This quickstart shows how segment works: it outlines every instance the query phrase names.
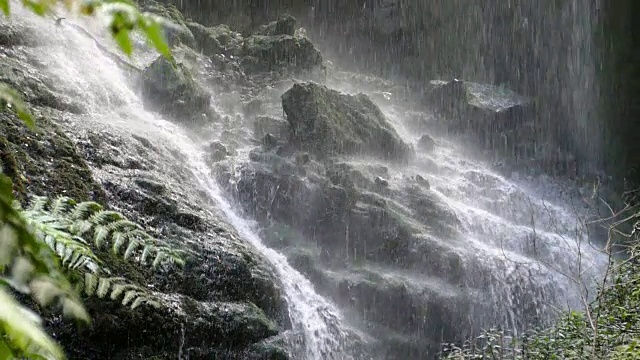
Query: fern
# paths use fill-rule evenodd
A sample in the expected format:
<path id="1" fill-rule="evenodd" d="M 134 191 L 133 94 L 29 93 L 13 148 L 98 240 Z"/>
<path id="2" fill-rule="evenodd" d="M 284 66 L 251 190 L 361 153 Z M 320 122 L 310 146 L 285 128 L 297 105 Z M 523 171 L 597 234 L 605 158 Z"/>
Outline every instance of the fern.
<path id="1" fill-rule="evenodd" d="M 133 309 L 138 307 L 143 304 L 155 307 L 161 307 L 157 299 L 144 288 L 134 284 L 128 283 L 126 279 L 122 277 L 101 277 L 88 273 L 84 273 L 84 292 L 90 296 L 96 296 L 102 299 L 108 297 L 114 301 L 122 298 L 121 302 L 123 306 L 128 306 Z"/>
<path id="2" fill-rule="evenodd" d="M 120 300 L 123 305 L 134 309 L 142 305 L 159 306 L 159 302 L 143 287 L 129 283 L 125 277 L 106 277 L 101 274 L 109 272 L 91 248 L 92 245 L 99 249 L 111 244 L 111 251 L 115 254 L 120 254 L 124 248 L 124 260 L 135 259 L 142 264 L 149 264 L 154 268 L 164 265 L 184 266 L 183 252 L 163 244 L 145 232 L 141 226 L 131 221 L 116 211 L 104 210 L 102 206 L 94 202 L 84 202 L 78 203 L 68 197 L 59 197 L 52 200 L 42 197 L 34 197 L 26 211 L 18 208 L 35 237 L 54 251 L 66 270 L 81 273 L 80 284 L 85 294 L 103 299 Z M 50 302 L 59 295 L 51 288 L 47 295 L 42 295 L 40 301 Z M 41 284 L 39 288 L 46 289 L 46 284 Z"/>
<path id="3" fill-rule="evenodd" d="M 147 264 L 147 260 L 153 258 L 150 264 L 153 268 L 173 265 L 181 267 L 184 265 L 184 251 L 178 250 L 165 245 L 147 233 L 137 224 L 129 220 L 119 212 L 106 210 L 100 205 L 92 201 L 78 203 L 66 197 L 59 197 L 52 201 L 41 197 L 37 197 L 32 200 L 31 206 L 22 213 L 29 219 L 40 224 L 46 224 L 48 229 L 53 229 L 72 235 L 66 239 L 89 239 L 99 250 L 111 244 L 111 251 L 115 254 L 121 254 L 124 248 L 124 260 L 135 259 L 142 264 Z M 57 252 L 63 259 L 67 255 Z M 67 243 L 66 249 L 70 249 L 71 244 Z M 78 246 L 78 251 L 85 248 Z M 73 252 L 70 258 L 75 258 Z M 139 256 L 134 256 L 139 252 Z"/>

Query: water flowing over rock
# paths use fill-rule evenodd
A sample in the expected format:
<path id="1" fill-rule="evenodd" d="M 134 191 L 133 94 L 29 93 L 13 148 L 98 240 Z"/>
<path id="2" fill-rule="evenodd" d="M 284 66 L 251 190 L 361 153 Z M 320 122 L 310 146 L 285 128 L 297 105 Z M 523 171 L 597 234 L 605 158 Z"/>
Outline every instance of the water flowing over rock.
<path id="1" fill-rule="evenodd" d="M 365 94 L 351 95 L 343 94 L 314 83 L 295 84 L 295 85 L 282 95 L 282 106 L 292 130 L 292 138 L 295 144 L 320 156 L 336 154 L 373 153 L 385 159 L 405 159 L 411 156 L 412 150 L 397 134 L 378 107 Z"/>
<path id="2" fill-rule="evenodd" d="M 181 63 L 173 63 L 163 57 L 159 57 L 142 71 L 140 83 L 143 98 L 152 110 L 159 111 L 173 117 L 184 121 L 199 122 L 205 121 L 210 113 L 210 95 L 195 82 L 190 71 Z"/>
<path id="3" fill-rule="evenodd" d="M 446 117 L 448 128 L 454 130 L 470 130 L 482 135 L 500 133 L 506 130 L 514 129 L 533 119 L 533 108 L 530 99 L 523 97 L 508 89 L 490 85 L 454 80 L 448 82 L 440 81 L 432 81 L 433 88 L 426 95 L 428 104 L 432 106 Z"/>
<path id="4" fill-rule="evenodd" d="M 191 47 L 195 46 L 197 40 L 188 25 L 187 21 L 183 15 L 175 6 L 168 4 L 162 4 L 159 2 L 152 0 L 140 0 L 139 3 L 142 10 L 161 16 L 168 20 L 170 23 L 164 26 L 164 33 L 170 45 L 184 44 Z"/>
<path id="5" fill-rule="evenodd" d="M 431 128 L 436 121 L 479 137 L 484 127 L 505 132 L 522 129 L 528 122 L 517 113 L 528 109 L 527 101 L 494 87 L 468 82 L 438 83 L 432 91 L 441 114 L 435 118 L 424 103 L 409 104 L 407 87 L 388 80 L 323 67 L 322 55 L 308 38 L 298 35 L 295 18 L 284 16 L 253 31 L 236 32 L 222 24 L 197 24 L 156 3 L 154 12 L 168 14 L 193 35 L 172 43 L 177 65 L 141 48 L 146 66 L 138 78 L 119 68 L 113 60 L 95 51 L 95 42 L 71 26 L 51 33 L 48 21 L 20 13 L 30 33 L 21 35 L 21 28 L 6 38 L 21 46 L 0 46 L 0 78 L 21 90 L 39 118 L 38 124 L 49 135 L 28 132 L 15 118 L 0 112 L 0 159 L 22 194 L 71 195 L 80 199 L 92 198 L 138 222 L 155 235 L 192 254 L 183 273 L 159 273 L 108 257 L 114 276 L 126 275 L 161 298 L 162 310 L 130 310 L 112 302 L 95 299 L 86 300 L 95 323 L 81 334 L 58 318 L 47 318 L 47 324 L 74 359 L 131 358 L 358 360 L 435 358 L 442 341 L 464 341 L 488 325 L 519 330 L 550 319 L 552 307 L 578 303 L 571 281 L 546 266 L 546 262 L 573 275 L 579 260 L 592 265 L 595 273 L 605 262 L 586 246 L 577 261 L 573 255 L 582 238 L 574 233 L 576 216 L 588 218 L 588 210 L 574 206 L 572 185 L 559 179 L 504 177 L 480 157 L 463 153 L 475 149 Z M 395 9 L 392 1 L 382 1 L 381 21 L 387 24 Z M 308 81 L 314 70 L 328 70 L 323 84 Z M 381 33 L 397 32 L 395 28 L 380 28 Z M 340 3 L 350 9 L 363 3 Z M 190 5 L 202 10 L 215 4 Z M 411 122 L 424 123 L 417 132 Z"/>

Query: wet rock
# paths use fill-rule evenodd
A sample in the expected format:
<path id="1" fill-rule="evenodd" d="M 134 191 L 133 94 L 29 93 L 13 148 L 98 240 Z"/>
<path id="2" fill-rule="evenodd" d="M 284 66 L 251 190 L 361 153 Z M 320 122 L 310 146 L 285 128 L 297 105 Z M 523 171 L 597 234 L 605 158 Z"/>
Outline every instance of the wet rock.
<path id="1" fill-rule="evenodd" d="M 142 178 L 140 178 L 133 181 L 140 187 L 155 194 L 159 195 L 163 195 L 166 191 L 166 187 L 162 184 L 153 180 Z"/>
<path id="2" fill-rule="evenodd" d="M 378 330 L 387 330 L 387 336 L 382 336 L 381 348 L 376 353 L 386 358 L 403 359 L 426 358 L 435 358 L 442 345 L 436 340 L 442 338 L 463 339 L 467 330 L 460 330 L 470 327 L 467 318 L 468 314 L 468 303 L 463 294 L 455 291 L 443 291 L 434 289 L 401 277 L 392 279 L 380 273 L 363 270 L 337 280 L 338 301 L 357 312 Z M 419 334 L 419 340 L 410 337 L 409 334 Z"/>
<path id="3" fill-rule="evenodd" d="M 259 35 L 274 36 L 281 35 L 285 35 L 294 36 L 296 31 L 297 23 L 297 19 L 290 15 L 284 14 L 276 21 L 270 22 L 269 24 L 263 25 L 259 27 L 255 34 Z"/>
<path id="4" fill-rule="evenodd" d="M 410 245 L 412 241 L 412 229 L 401 214 L 388 207 L 386 202 L 379 201 L 375 195 L 367 197 L 360 197 L 354 208 L 350 213 L 348 223 L 349 254 L 356 254 L 360 258 L 382 264 L 395 265 L 404 264 L 410 252 Z"/>
<path id="5" fill-rule="evenodd" d="M 95 200 L 103 203 L 106 197 L 101 186 L 93 180 L 91 171 L 83 157 L 82 153 L 65 133 L 48 117 L 37 117 L 36 127 L 33 131 L 28 129 L 15 115 L 9 112 L 0 112 L 0 157 L 3 167 L 3 172 L 11 177 L 18 198 L 24 200 L 28 195 L 55 196 L 59 195 L 68 196 L 77 200 Z"/>
<path id="6" fill-rule="evenodd" d="M 182 63 L 173 64 L 163 57 L 159 57 L 143 70 L 140 80 L 141 94 L 146 107 L 170 116 L 178 121 L 186 121 L 187 123 L 202 122 L 210 112 L 210 95 L 194 81 L 192 74 Z"/>
<path id="7" fill-rule="evenodd" d="M 382 187 L 387 187 L 389 186 L 389 182 L 385 179 L 379 176 L 375 178 L 374 182 L 377 186 Z"/>
<path id="8" fill-rule="evenodd" d="M 212 27 L 207 27 L 201 24 L 193 22 L 186 23 L 195 38 L 197 49 L 201 51 L 206 55 L 211 56 L 218 54 L 236 56 L 240 54 L 242 49 L 242 45 L 244 40 L 241 34 L 231 30 L 228 26 L 223 24 Z"/>
<path id="9" fill-rule="evenodd" d="M 140 3 L 141 10 L 159 15 L 171 22 L 171 24 L 163 26 L 165 36 L 169 44 L 173 46 L 180 44 L 183 44 L 190 47 L 194 47 L 196 44 L 196 40 L 193 33 L 191 32 L 183 15 L 173 4 L 164 4 L 151 0 L 141 0 Z"/>
<path id="10" fill-rule="evenodd" d="M 430 184 L 427 179 L 426 179 L 420 175 L 415 175 L 414 179 L 416 182 L 417 183 L 422 186 L 426 189 L 430 189 Z"/>
<path id="11" fill-rule="evenodd" d="M 261 141 L 265 148 L 270 149 L 274 148 L 278 143 L 278 139 L 273 135 L 269 133 L 267 133 L 262 139 Z"/>
<path id="12" fill-rule="evenodd" d="M 429 152 L 434 150 L 436 145 L 435 141 L 429 135 L 425 134 L 418 140 L 417 147 L 420 150 Z"/>
<path id="13" fill-rule="evenodd" d="M 178 294 L 167 294 L 160 298 L 161 307 L 157 309 L 143 306 L 133 310 L 117 303 L 88 299 L 85 303 L 89 311 L 96 314 L 93 319 L 95 325 L 78 335 L 60 321 L 51 322 L 48 327 L 55 332 L 57 339 L 63 343 L 76 345 L 66 349 L 70 358 L 87 358 L 86 348 L 94 348 L 92 355 L 96 358 L 127 359 L 131 357 L 169 359 L 173 357 L 178 349 L 182 349 L 189 358 L 200 359 L 209 358 L 203 354 L 216 352 L 221 348 L 244 348 L 278 333 L 277 325 L 267 319 L 263 312 L 254 305 L 237 303 L 197 301 L 190 297 Z M 95 349 L 95 343 L 106 343 L 103 348 Z"/>
<path id="14" fill-rule="evenodd" d="M 264 136 L 268 133 L 272 134 L 281 140 L 288 140 L 289 136 L 289 124 L 284 120 L 266 116 L 261 116 L 256 118 L 253 126 L 254 134 L 258 139 Z"/>
<path id="15" fill-rule="evenodd" d="M 291 71 L 295 72 L 306 71 L 310 71 L 323 68 L 323 63 L 322 56 L 310 40 L 304 37 L 297 37 L 286 35 L 269 36 L 261 35 L 253 35 L 246 39 L 244 43 L 242 65 L 245 70 L 250 73 L 278 71 Z"/>
<path id="16" fill-rule="evenodd" d="M 253 99 L 244 106 L 243 109 L 245 116 L 251 116 L 255 115 L 261 111 L 263 104 L 262 100 L 257 99 Z"/>
<path id="17" fill-rule="evenodd" d="M 218 141 L 214 141 L 209 144 L 207 151 L 208 150 L 206 155 L 207 161 L 212 162 L 212 163 L 224 160 L 229 154 L 227 147 Z"/>
<path id="18" fill-rule="evenodd" d="M 446 116 L 447 120 L 446 126 L 451 130 L 458 131 L 470 131 L 482 135 L 498 134 L 506 130 L 513 129 L 530 120 L 533 115 L 534 108 L 530 99 L 519 95 L 508 89 L 492 85 L 475 83 L 455 79 L 449 82 L 443 81 L 432 81 L 432 89 L 426 94 L 426 101 L 438 112 Z"/>
<path id="19" fill-rule="evenodd" d="M 20 51 L 10 51 L 6 54 L 0 49 L 0 82 L 18 90 L 25 101 L 34 106 L 49 108 L 74 114 L 82 114 L 86 112 L 83 106 L 69 97 L 62 94 L 57 87 L 60 85 L 54 77 L 41 75 L 43 71 L 46 72 L 46 65 L 41 62 L 30 62 L 26 59 L 21 58 L 24 54 Z M 26 40 L 32 38 L 24 31 L 35 31 L 28 27 L 20 26 L 14 27 L 15 35 Z"/>
<path id="20" fill-rule="evenodd" d="M 309 163 L 310 161 L 310 157 L 308 153 L 302 153 L 304 154 L 300 154 L 296 155 L 296 163 L 299 165 L 305 165 Z"/>
<path id="21" fill-rule="evenodd" d="M 4 23 L 0 23 L 0 46 L 6 47 L 21 46 L 31 46 L 36 45 L 37 41 L 33 36 L 29 35 L 34 32 L 34 29 L 29 29 L 25 26 L 21 24 L 11 24 L 2 22 Z"/>
<path id="22" fill-rule="evenodd" d="M 282 95 L 282 104 L 292 131 L 291 141 L 300 148 L 311 152 L 318 156 L 323 157 L 341 154 L 350 154 L 363 153 L 375 155 L 388 160 L 404 160 L 411 156 L 413 152 L 410 146 L 401 139 L 379 108 L 365 94 L 347 95 L 318 84 L 309 82 L 296 84 Z"/>

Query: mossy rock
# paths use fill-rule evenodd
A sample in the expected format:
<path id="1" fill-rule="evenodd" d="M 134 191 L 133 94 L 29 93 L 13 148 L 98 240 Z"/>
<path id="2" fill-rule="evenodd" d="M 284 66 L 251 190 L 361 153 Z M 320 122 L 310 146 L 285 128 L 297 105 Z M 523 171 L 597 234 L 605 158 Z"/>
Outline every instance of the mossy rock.
<path id="1" fill-rule="evenodd" d="M 78 330 L 74 326 L 55 318 L 47 324 L 56 339 L 64 345 L 69 359 L 151 359 L 174 359 L 180 351 L 191 359 L 205 359 L 216 358 L 214 354 L 226 353 L 233 356 L 250 352 L 266 356 L 278 349 L 258 346 L 263 340 L 275 336 L 278 332 L 277 326 L 267 318 L 262 311 L 252 304 L 216 302 L 198 302 L 188 297 L 176 294 L 160 294 L 160 308 L 143 305 L 135 309 L 123 306 L 117 301 L 113 301 L 89 298 L 84 301 L 93 321 L 90 327 Z M 281 354 L 285 350 L 280 348 Z"/>
<path id="2" fill-rule="evenodd" d="M 206 55 L 211 56 L 216 54 L 237 55 L 241 52 L 244 39 L 240 33 L 231 30 L 228 26 L 223 24 L 212 27 L 206 27 L 198 23 L 190 22 L 187 25 L 195 38 L 197 48 Z"/>
<path id="3" fill-rule="evenodd" d="M 36 128 L 31 132 L 14 114 L 7 111 L 0 111 L 0 150 L 2 158 L 2 164 L 7 175 L 11 177 L 18 199 L 26 199 L 26 194 L 49 196 L 64 195 L 81 201 L 86 200 L 94 200 L 104 203 L 105 195 L 100 185 L 94 181 L 90 170 L 70 139 L 46 116 L 36 116 Z"/>
<path id="4" fill-rule="evenodd" d="M 292 140 L 294 144 L 321 157 L 343 154 L 370 154 L 389 160 L 405 160 L 413 155 L 413 149 L 401 139 L 379 108 L 364 94 L 350 95 L 344 94 L 315 83 L 309 82 L 294 84 L 292 88 L 282 95 L 282 105 L 292 129 Z"/>
<path id="5" fill-rule="evenodd" d="M 144 102 L 151 110 L 158 111 L 179 121 L 184 121 L 193 123 L 205 121 L 210 113 L 210 96 L 194 79 L 190 71 L 181 63 L 173 63 L 161 56 L 143 70 L 140 81 L 140 85 Z"/>
<path id="6" fill-rule="evenodd" d="M 141 10 L 156 14 L 170 20 L 173 24 L 164 27 L 165 36 L 170 45 L 174 45 L 183 44 L 190 47 L 195 47 L 197 41 L 187 25 L 187 22 L 182 13 L 172 4 L 162 4 L 152 0 L 143 0 L 139 1 Z"/>
<path id="7" fill-rule="evenodd" d="M 321 55 L 310 40 L 305 37 L 296 37 L 288 35 L 264 36 L 266 35 L 253 35 L 245 40 L 244 45 L 243 54 L 245 57 L 242 64 L 245 69 L 250 72 L 277 71 L 282 70 L 305 71 L 310 71 L 323 68 L 323 60 Z"/>
<path id="8" fill-rule="evenodd" d="M 272 36 L 279 35 L 285 35 L 294 36 L 297 26 L 297 19 L 289 14 L 283 14 L 277 21 L 273 21 L 267 24 L 263 25 L 259 27 L 255 34 L 260 35 Z"/>

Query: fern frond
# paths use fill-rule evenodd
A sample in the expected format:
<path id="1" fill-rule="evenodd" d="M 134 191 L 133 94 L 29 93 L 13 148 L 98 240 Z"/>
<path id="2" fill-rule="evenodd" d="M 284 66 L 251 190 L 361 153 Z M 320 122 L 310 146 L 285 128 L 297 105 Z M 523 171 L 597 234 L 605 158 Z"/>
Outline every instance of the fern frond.
<path id="1" fill-rule="evenodd" d="M 134 254 L 137 249 L 141 244 L 141 242 L 137 239 L 133 238 L 129 243 L 129 244 L 126 249 L 124 255 L 124 259 L 127 260 Z"/>
<path id="2" fill-rule="evenodd" d="M 97 271 L 99 262 L 100 262 L 88 245 L 81 237 L 73 236 L 68 233 L 49 226 L 49 224 L 32 222 L 30 224 L 32 229 L 37 226 L 33 232 L 37 239 L 47 244 L 56 254 L 60 258 L 63 265 L 70 269 L 77 269 L 83 266 L 91 272 Z"/>
<path id="3" fill-rule="evenodd" d="M 148 244 L 144 247 L 140 260 L 141 264 L 145 264 L 149 256 L 153 255 L 151 254 L 152 250 L 154 247 Z"/>
<path id="4" fill-rule="evenodd" d="M 85 274 L 85 285 L 84 289 L 86 294 L 90 296 L 96 296 L 99 298 L 104 298 L 108 296 L 111 300 L 116 300 L 122 296 L 122 305 L 127 306 L 129 303 L 132 310 L 143 304 L 147 304 L 151 306 L 159 306 L 159 302 L 154 299 L 154 296 L 142 287 L 134 284 L 128 283 L 124 277 L 102 277 L 92 274 Z"/>
<path id="5" fill-rule="evenodd" d="M 77 204 L 70 214 L 69 218 L 74 221 L 81 220 L 86 220 L 93 215 L 98 212 L 103 210 L 103 207 L 99 204 L 95 202 L 91 201 L 82 202 Z"/>
<path id="6" fill-rule="evenodd" d="M 140 289 L 140 287 L 136 285 L 130 284 L 125 284 L 119 283 L 121 284 L 117 284 L 113 285 L 112 290 L 110 296 L 111 300 L 115 300 L 121 296 L 125 291 L 130 290 L 136 289 Z"/>
<path id="7" fill-rule="evenodd" d="M 72 223 L 69 229 L 71 233 L 81 236 L 85 235 L 87 233 L 92 229 L 93 225 L 89 220 L 83 219 L 81 220 L 77 220 Z"/>
<path id="8" fill-rule="evenodd" d="M 37 212 L 44 211 L 50 200 L 46 197 L 40 196 L 35 196 L 31 198 L 30 206 L 26 209 L 29 211 Z"/>
<path id="9" fill-rule="evenodd" d="M 97 272 L 99 268 L 99 262 L 86 239 L 99 249 L 110 246 L 112 252 L 119 255 L 124 247 L 124 260 L 135 259 L 142 264 L 146 264 L 156 268 L 162 265 L 176 265 L 182 267 L 184 263 L 183 254 L 155 239 L 150 235 L 138 224 L 129 220 L 117 211 L 105 210 L 101 205 L 94 202 L 82 202 L 78 203 L 67 197 L 58 197 L 52 202 L 43 197 L 36 197 L 32 200 L 30 209 L 21 212 L 37 238 L 44 242 L 54 250 L 68 269 L 75 270 L 82 268 L 91 272 Z"/>
<path id="10" fill-rule="evenodd" d="M 125 216 L 115 211 L 103 210 L 97 212 L 92 215 L 89 219 L 92 223 L 97 224 L 103 225 L 109 223 L 119 220 L 123 220 Z"/>
<path id="11" fill-rule="evenodd" d="M 141 229 L 139 225 L 126 219 L 121 219 L 108 224 L 107 227 L 109 230 L 114 232 L 119 231 L 132 231 L 137 229 Z"/>
<path id="12" fill-rule="evenodd" d="M 75 200 L 65 196 L 59 196 L 52 202 L 49 208 L 49 212 L 55 217 L 59 218 L 69 211 L 69 209 L 76 205 Z"/>
<path id="13" fill-rule="evenodd" d="M 84 291 L 87 295 L 91 296 L 95 294 L 97 287 L 99 278 L 95 275 L 89 273 L 85 273 L 84 276 Z"/>
<path id="14" fill-rule="evenodd" d="M 108 227 L 103 225 L 99 225 L 94 228 L 94 244 L 95 244 L 97 248 L 101 248 L 103 244 L 109 236 L 109 232 Z"/>

